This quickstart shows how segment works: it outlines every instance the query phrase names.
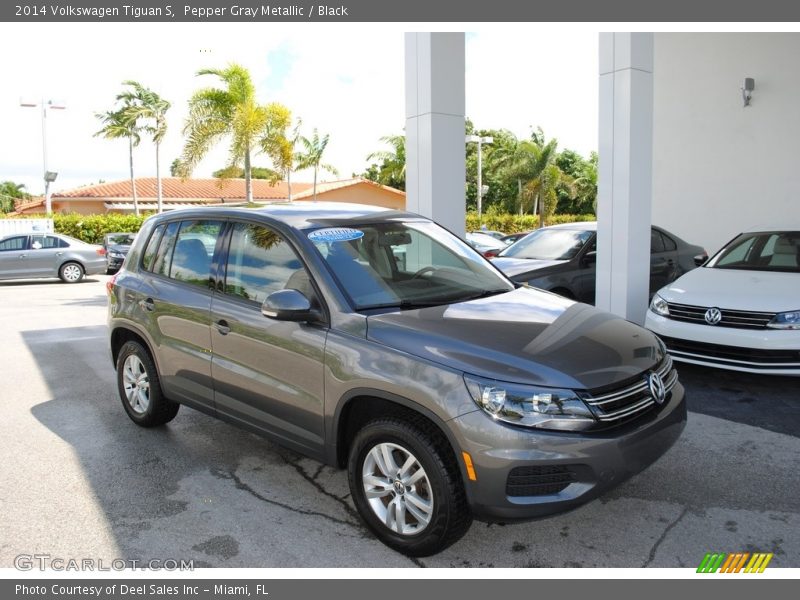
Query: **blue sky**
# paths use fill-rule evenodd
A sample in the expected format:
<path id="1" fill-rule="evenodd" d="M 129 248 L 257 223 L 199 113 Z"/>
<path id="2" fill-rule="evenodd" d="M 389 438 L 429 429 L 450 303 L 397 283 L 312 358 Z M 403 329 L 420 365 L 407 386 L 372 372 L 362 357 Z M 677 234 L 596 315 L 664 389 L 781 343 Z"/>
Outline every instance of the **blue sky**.
<path id="1" fill-rule="evenodd" d="M 303 121 L 302 133 L 309 136 L 314 128 L 331 136 L 325 160 L 337 167 L 343 178 L 367 168 L 366 156 L 381 147 L 379 137 L 401 132 L 404 126 L 403 26 L 370 24 L 352 26 L 240 24 L 73 24 L 69 45 L 58 41 L 63 32 L 57 24 L 0 24 L 0 53 L 19 58 L 4 64 L 5 79 L 15 85 L 0 87 L 0 179 L 25 183 L 33 194 L 43 191 L 40 112 L 19 107 L 20 96 L 64 100 L 68 110 L 53 113 L 48 120 L 49 169 L 60 172 L 54 190 L 128 177 L 127 143 L 92 137 L 99 127 L 94 113 L 110 109 L 124 79 L 137 79 L 173 103 L 168 117 L 170 127 L 162 147 L 162 172 L 180 154 L 187 101 L 194 89 L 214 83 L 212 77 L 196 78 L 197 69 L 240 62 L 251 70 L 261 101 L 282 101 Z M 466 36 L 466 112 L 478 128 L 508 128 L 519 136 L 527 136 L 532 127 L 541 126 L 548 137 L 558 137 L 560 145 L 586 154 L 597 147 L 597 32 L 531 24 L 477 27 Z M 136 175 L 155 176 L 154 147 L 145 139 L 135 152 Z M 227 148 L 220 144 L 199 166 L 194 175 L 206 176 L 227 162 Z M 148 40 L 130 51 L 128 40 Z M 296 181 L 311 180 L 311 173 L 297 173 Z M 254 157 L 254 165 L 268 165 L 265 157 Z M 28 43 L 33 39 L 47 40 L 41 46 Z"/>

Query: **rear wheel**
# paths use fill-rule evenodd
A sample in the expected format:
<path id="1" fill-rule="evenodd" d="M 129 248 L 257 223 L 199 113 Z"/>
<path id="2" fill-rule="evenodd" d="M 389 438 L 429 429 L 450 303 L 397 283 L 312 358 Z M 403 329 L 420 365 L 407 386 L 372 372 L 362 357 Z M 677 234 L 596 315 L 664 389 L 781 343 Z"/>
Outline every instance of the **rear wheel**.
<path id="1" fill-rule="evenodd" d="M 139 342 L 129 341 L 124 344 L 119 353 L 117 361 L 117 373 L 119 394 L 123 405 L 129 417 L 138 425 L 145 427 L 153 427 L 165 424 L 175 417 L 179 409 L 180 405 L 165 398 L 161 390 L 158 374 L 154 363 L 148 351 Z"/>
<path id="2" fill-rule="evenodd" d="M 75 262 L 67 262 L 60 267 L 59 272 L 59 276 L 62 281 L 66 283 L 75 283 L 81 280 L 84 275 L 84 270 L 82 266 Z"/>
<path id="3" fill-rule="evenodd" d="M 409 556 L 426 556 L 440 551 L 454 543 L 466 533 L 472 521 L 458 467 L 447 443 L 433 426 L 421 419 L 412 422 L 401 418 L 387 418 L 371 421 L 360 430 L 351 447 L 348 465 L 349 484 L 356 507 L 368 527 L 385 544 Z"/>

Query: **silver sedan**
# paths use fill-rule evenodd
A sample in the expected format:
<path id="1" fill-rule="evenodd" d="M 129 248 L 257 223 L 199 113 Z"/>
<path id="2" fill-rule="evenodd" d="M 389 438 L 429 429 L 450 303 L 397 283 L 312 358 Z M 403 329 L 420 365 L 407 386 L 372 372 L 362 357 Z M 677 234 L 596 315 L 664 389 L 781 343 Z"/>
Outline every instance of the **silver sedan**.
<path id="1" fill-rule="evenodd" d="M 0 238 L 0 280 L 7 279 L 50 278 L 58 277 L 66 283 L 75 283 L 81 280 L 84 276 L 105 273 L 107 266 L 105 251 L 102 246 L 94 245 L 60 234 L 48 234 L 33 233 L 29 234 L 15 234 Z"/>

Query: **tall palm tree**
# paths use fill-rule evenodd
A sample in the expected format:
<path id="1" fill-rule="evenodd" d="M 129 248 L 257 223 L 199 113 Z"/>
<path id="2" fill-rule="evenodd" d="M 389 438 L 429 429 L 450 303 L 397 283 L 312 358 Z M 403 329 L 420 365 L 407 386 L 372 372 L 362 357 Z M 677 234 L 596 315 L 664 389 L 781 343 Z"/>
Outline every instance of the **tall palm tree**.
<path id="1" fill-rule="evenodd" d="M 127 138 L 129 147 L 129 161 L 132 197 L 134 213 L 138 217 L 139 211 L 134 171 L 133 148 L 141 142 L 140 129 L 136 120 L 130 117 L 131 102 L 123 98 L 124 93 L 116 98 L 123 104 L 115 110 L 111 110 L 104 113 L 96 113 L 95 117 L 100 120 L 103 126 L 94 136 L 101 136 L 107 139 L 116 139 Z"/>
<path id="2" fill-rule="evenodd" d="M 150 135 L 155 145 L 157 190 L 157 212 L 161 213 L 163 209 L 163 196 L 160 166 L 160 145 L 167 131 L 166 113 L 171 106 L 170 102 L 160 97 L 157 93 L 135 81 L 128 80 L 123 83 L 133 89 L 123 94 L 124 99 L 129 101 L 130 118 L 137 122 L 141 119 L 145 122 L 141 129 Z"/>
<path id="3" fill-rule="evenodd" d="M 329 141 L 329 133 L 321 137 L 315 127 L 311 139 L 301 136 L 300 141 L 305 151 L 296 155 L 297 169 L 313 168 L 314 173 L 313 192 L 313 198 L 316 202 L 317 179 L 319 168 L 327 171 L 336 176 L 338 172 L 333 166 L 322 163 L 322 157 Z"/>
<path id="4" fill-rule="evenodd" d="M 197 76 L 214 75 L 224 84 L 221 88 L 209 87 L 196 91 L 189 101 L 189 115 L 183 131 L 187 137 L 181 159 L 181 175 L 187 177 L 215 143 L 224 138 L 230 138 L 229 167 L 244 167 L 246 194 L 247 203 L 252 203 L 251 155 L 260 150 L 259 142 L 272 114 L 284 107 L 278 104 L 258 105 L 255 96 L 255 87 L 249 72 L 244 66 L 231 64 L 223 69 L 205 69 L 198 71 Z"/>
<path id="5" fill-rule="evenodd" d="M 533 206 L 533 214 L 540 213 L 540 227 L 544 220 L 540 208 L 540 199 L 549 192 L 548 182 L 552 181 L 552 172 L 545 173 L 553 163 L 557 154 L 557 140 L 553 139 L 546 143 L 537 139 L 521 141 L 519 151 L 519 160 L 514 164 L 513 168 L 518 177 L 524 182 L 523 189 L 523 198 L 531 199 Z"/>
<path id="6" fill-rule="evenodd" d="M 381 161 L 377 175 L 377 182 L 386 185 L 405 190 L 406 157 L 405 150 L 405 137 L 402 133 L 380 137 L 380 141 L 388 145 L 392 149 L 373 152 L 366 157 L 368 161 L 376 160 Z"/>
<path id="7" fill-rule="evenodd" d="M 299 136 L 299 128 L 302 122 L 298 119 L 297 123 L 290 134 L 286 133 L 292 121 L 290 109 L 281 106 L 279 109 L 275 109 L 265 128 L 260 142 L 261 150 L 270 157 L 278 179 L 282 177 L 287 181 L 288 195 L 288 200 L 292 202 L 291 174 L 294 168 L 295 158 L 294 148 Z"/>

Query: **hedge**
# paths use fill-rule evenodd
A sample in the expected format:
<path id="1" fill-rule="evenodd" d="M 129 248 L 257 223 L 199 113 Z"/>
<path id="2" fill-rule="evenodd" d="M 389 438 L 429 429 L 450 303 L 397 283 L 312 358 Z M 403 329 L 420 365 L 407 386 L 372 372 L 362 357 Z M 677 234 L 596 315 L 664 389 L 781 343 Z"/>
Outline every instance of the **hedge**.
<path id="1" fill-rule="evenodd" d="M 539 215 L 498 214 L 484 214 L 479 222 L 477 214 L 472 212 L 467 214 L 466 223 L 467 231 L 475 231 L 481 229 L 481 222 L 487 229 L 501 231 L 508 234 L 529 231 L 539 227 Z M 552 216 L 546 220 L 546 225 L 551 225 L 583 221 L 594 221 L 597 217 L 593 214 L 564 214 Z"/>
<path id="2" fill-rule="evenodd" d="M 55 231 L 91 243 L 102 243 L 104 234 L 114 232 L 137 232 L 148 215 L 140 216 L 113 213 L 90 215 L 72 214 L 53 214 Z M 538 228 L 539 217 L 535 215 L 495 214 L 484 214 L 481 220 L 488 229 L 512 233 L 527 231 Z M 579 215 L 555 215 L 547 220 L 547 225 L 580 221 L 589 221 L 597 219 L 594 214 L 583 214 Z M 480 224 L 476 213 L 467 213 L 466 226 L 468 231 L 480 230 Z M 16 218 L 43 218 L 45 215 L 24 215 Z"/>

